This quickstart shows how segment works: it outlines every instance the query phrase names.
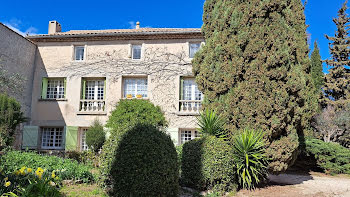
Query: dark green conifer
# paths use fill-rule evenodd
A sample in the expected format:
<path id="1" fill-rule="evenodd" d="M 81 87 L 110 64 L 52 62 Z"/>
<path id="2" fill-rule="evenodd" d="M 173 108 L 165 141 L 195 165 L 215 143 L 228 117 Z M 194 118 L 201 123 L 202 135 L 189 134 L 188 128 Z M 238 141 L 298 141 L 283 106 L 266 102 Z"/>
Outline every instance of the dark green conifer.
<path id="1" fill-rule="evenodd" d="M 316 93 L 317 95 L 321 95 L 322 89 L 324 82 L 324 76 L 322 62 L 318 45 L 316 41 L 315 41 L 314 45 L 314 49 L 311 55 L 311 74 L 313 82 L 315 87 Z"/>
<path id="2" fill-rule="evenodd" d="M 247 1 L 233 0 L 206 0 L 204 7 L 203 24 L 202 30 L 205 36 L 206 44 L 195 57 L 193 61 L 193 71 L 196 77 L 196 81 L 200 89 L 206 96 L 207 101 L 206 108 L 215 108 L 226 120 L 226 129 L 234 134 L 238 129 L 247 128 L 262 129 L 268 142 L 267 154 L 271 161 L 269 169 L 274 172 L 280 172 L 285 170 L 293 164 L 299 152 L 299 137 L 309 126 L 310 119 L 317 107 L 310 71 L 311 62 L 308 56 L 309 51 L 307 41 L 304 8 L 300 0 L 251 0 Z"/>
<path id="3" fill-rule="evenodd" d="M 325 104 L 329 104 L 334 105 L 337 109 L 342 108 L 349 102 L 350 96 L 350 70 L 348 66 L 350 66 L 350 58 L 349 60 L 350 52 L 350 41 L 348 29 L 350 19 L 346 13 L 347 9 L 347 0 L 338 12 L 338 18 L 334 18 L 333 21 L 337 26 L 337 30 L 334 37 L 326 36 L 326 38 L 330 41 L 329 46 L 331 58 L 325 61 L 330 68 L 328 73 L 325 77 L 324 94 L 325 92 Z"/>

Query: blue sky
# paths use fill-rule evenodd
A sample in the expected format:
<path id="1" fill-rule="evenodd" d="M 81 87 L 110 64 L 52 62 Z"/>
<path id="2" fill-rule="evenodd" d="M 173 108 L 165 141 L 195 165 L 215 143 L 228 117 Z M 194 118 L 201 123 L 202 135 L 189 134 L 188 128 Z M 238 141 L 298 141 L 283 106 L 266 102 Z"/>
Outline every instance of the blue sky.
<path id="1" fill-rule="evenodd" d="M 47 33 L 48 21 L 52 20 L 56 20 L 60 22 L 62 26 L 62 31 L 75 30 L 132 28 L 136 21 L 140 21 L 142 27 L 166 27 L 199 28 L 202 24 L 202 16 L 204 0 L 179 0 L 175 1 L 157 0 L 135 0 L 131 1 L 119 0 L 74 0 L 52 0 L 48 1 L 34 0 L 4 0 L 1 4 L 0 21 L 18 31 L 24 33 L 38 34 Z M 323 35 L 327 34 L 333 36 L 336 28 L 332 20 L 336 15 L 344 0 L 308 0 L 305 13 L 309 27 L 308 31 L 311 35 L 311 43 L 317 40 L 319 44 L 322 58 L 325 59 L 329 58 L 328 42 Z M 326 71 L 325 65 L 323 70 Z"/>

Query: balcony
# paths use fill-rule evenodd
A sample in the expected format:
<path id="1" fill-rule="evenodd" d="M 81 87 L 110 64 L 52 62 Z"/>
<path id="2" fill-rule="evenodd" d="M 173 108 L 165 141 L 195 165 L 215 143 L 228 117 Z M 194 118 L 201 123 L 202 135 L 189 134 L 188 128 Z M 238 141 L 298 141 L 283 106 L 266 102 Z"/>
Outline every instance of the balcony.
<path id="1" fill-rule="evenodd" d="M 180 100 L 180 115 L 198 115 L 202 107 L 202 101 L 200 100 Z"/>
<path id="2" fill-rule="evenodd" d="M 79 112 L 77 113 L 82 114 L 106 114 L 106 105 L 105 107 L 106 102 L 103 100 L 81 100 L 80 103 Z"/>

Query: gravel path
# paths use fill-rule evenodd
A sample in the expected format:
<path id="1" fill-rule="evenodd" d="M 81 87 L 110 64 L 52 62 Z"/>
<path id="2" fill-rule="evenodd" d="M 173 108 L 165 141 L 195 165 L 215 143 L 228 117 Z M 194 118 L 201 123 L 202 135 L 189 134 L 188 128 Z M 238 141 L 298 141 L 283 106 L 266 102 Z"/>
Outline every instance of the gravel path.
<path id="1" fill-rule="evenodd" d="M 301 197 L 299 196 L 308 197 L 350 197 L 350 178 L 343 176 L 339 177 L 329 176 L 323 174 L 317 173 L 312 173 L 309 175 L 287 174 L 282 174 L 277 176 L 273 175 L 270 176 L 269 179 L 272 184 L 263 188 L 258 189 L 254 191 L 250 191 L 244 190 L 239 191 L 236 196 L 241 197 L 293 197 Z"/>

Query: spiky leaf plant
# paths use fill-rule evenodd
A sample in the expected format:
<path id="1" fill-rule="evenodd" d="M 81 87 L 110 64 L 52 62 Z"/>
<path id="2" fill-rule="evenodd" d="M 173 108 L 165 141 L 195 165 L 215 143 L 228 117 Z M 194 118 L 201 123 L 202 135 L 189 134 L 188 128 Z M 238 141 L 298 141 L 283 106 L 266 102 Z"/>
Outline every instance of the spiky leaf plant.
<path id="1" fill-rule="evenodd" d="M 267 173 L 268 162 L 267 157 L 265 153 L 265 144 L 262 131 L 256 131 L 249 129 L 244 129 L 242 133 L 238 135 L 233 138 L 233 146 L 234 158 L 235 164 L 237 168 L 237 174 L 239 183 L 242 188 L 253 189 L 258 184 L 262 181 L 266 179 L 268 172 Z"/>
<path id="2" fill-rule="evenodd" d="M 206 109 L 202 112 L 201 112 L 199 117 L 197 117 L 198 127 L 199 127 L 198 131 L 203 135 L 206 135 L 215 136 L 219 138 L 223 138 L 226 137 L 224 128 L 225 122 L 223 118 L 214 111 Z"/>

